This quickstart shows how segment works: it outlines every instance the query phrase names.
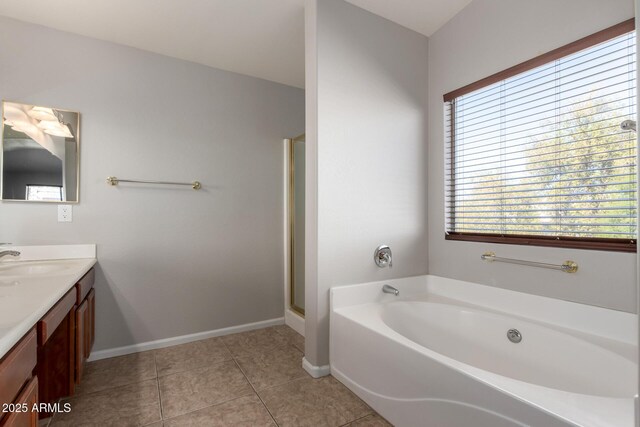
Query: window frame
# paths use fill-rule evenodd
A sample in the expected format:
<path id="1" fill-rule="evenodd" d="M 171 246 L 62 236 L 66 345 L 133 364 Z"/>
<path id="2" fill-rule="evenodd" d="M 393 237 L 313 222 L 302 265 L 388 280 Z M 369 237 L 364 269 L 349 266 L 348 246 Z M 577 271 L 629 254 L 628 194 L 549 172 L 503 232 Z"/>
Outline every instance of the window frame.
<path id="1" fill-rule="evenodd" d="M 613 26 L 521 63 L 443 95 L 443 99 L 445 103 L 453 101 L 457 98 L 522 73 L 625 34 L 635 30 L 635 17 Z M 512 234 L 503 234 L 460 232 L 450 232 L 445 230 L 445 240 L 508 244 L 584 249 L 627 252 L 637 252 L 637 239 L 597 238 L 590 238 L 563 236 L 547 236 Z M 455 188 L 455 167 L 455 116 L 451 114 L 449 123 L 447 125 L 450 132 L 450 141 L 445 141 L 450 145 L 451 167 L 449 172 L 451 175 L 453 188 Z"/>

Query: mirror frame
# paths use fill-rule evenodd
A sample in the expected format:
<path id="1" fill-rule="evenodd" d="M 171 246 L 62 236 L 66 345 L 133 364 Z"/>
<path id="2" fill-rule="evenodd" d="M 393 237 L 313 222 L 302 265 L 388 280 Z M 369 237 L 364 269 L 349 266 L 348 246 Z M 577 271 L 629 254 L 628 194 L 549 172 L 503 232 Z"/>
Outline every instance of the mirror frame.
<path id="1" fill-rule="evenodd" d="M 77 159 L 76 163 L 77 167 L 76 174 L 76 201 L 57 201 L 7 199 L 3 199 L 4 189 L 4 111 L 5 103 L 9 103 L 25 105 L 34 107 L 39 105 L 28 103 L 3 99 L 0 108 L 0 202 L 25 203 L 65 204 L 78 204 L 80 200 L 80 149 L 81 121 L 81 113 L 77 111 L 53 107 L 45 107 L 58 111 L 77 114 L 78 117 L 76 133 L 76 153 Z"/>

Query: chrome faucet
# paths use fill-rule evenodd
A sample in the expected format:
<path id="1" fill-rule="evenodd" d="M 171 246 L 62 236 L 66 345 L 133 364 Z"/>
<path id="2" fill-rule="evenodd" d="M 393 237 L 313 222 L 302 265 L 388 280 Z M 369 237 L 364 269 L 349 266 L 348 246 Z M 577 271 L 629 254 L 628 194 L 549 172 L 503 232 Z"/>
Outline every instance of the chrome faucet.
<path id="1" fill-rule="evenodd" d="M 20 256 L 21 253 L 19 251 L 11 250 L 6 250 L 4 251 L 0 251 L 0 258 L 4 257 L 5 256 L 13 256 L 15 257 Z"/>
<path id="2" fill-rule="evenodd" d="M 399 295 L 399 290 L 391 285 L 385 284 L 382 288 L 383 293 L 388 293 L 397 296 Z"/>
<path id="3" fill-rule="evenodd" d="M 375 249 L 374 256 L 374 260 L 377 266 L 381 268 L 389 267 L 390 269 L 392 266 L 392 255 L 390 247 L 386 245 L 382 245 Z"/>

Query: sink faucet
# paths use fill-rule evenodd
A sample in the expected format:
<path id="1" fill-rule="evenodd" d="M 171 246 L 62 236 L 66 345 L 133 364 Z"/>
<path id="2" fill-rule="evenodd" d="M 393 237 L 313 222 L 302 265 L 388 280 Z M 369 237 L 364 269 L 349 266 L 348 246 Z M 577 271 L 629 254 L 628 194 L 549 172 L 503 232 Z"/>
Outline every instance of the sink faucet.
<path id="1" fill-rule="evenodd" d="M 19 251 L 11 250 L 6 250 L 4 251 L 0 251 L 0 258 L 4 257 L 5 256 L 13 256 L 15 257 L 20 256 L 21 253 Z"/>

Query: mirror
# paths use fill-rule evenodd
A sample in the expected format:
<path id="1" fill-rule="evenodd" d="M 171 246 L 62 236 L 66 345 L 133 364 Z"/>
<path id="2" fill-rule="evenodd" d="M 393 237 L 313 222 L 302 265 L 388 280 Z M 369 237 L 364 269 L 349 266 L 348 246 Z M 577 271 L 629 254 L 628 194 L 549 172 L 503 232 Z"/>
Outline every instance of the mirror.
<path id="1" fill-rule="evenodd" d="M 79 175 L 79 113 L 48 107 L 44 107 L 4 101 L 2 105 L 2 171 L 1 190 L 2 201 L 22 201 L 72 203 L 78 203 Z"/>

